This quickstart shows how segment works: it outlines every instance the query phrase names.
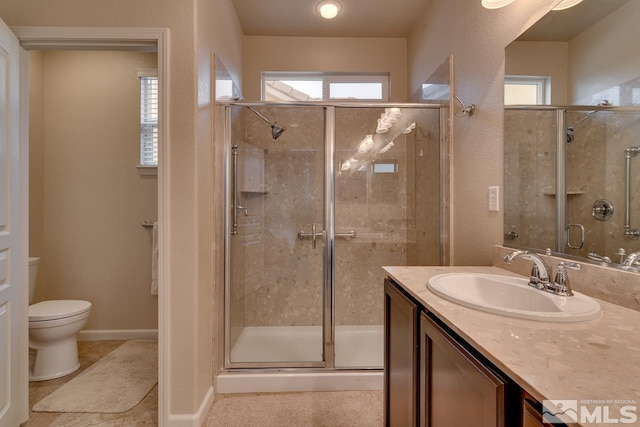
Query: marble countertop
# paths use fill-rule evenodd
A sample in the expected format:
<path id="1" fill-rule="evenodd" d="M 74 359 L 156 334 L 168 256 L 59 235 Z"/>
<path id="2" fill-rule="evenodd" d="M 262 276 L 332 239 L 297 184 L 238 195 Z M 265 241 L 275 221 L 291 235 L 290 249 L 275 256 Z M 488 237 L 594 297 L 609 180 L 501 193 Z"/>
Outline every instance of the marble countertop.
<path id="1" fill-rule="evenodd" d="M 438 274 L 462 272 L 473 272 L 508 275 L 522 277 L 496 267 L 382 267 L 388 274 L 416 299 L 506 374 L 523 389 L 540 401 L 547 399 L 554 400 L 576 400 L 590 408 L 601 401 L 635 401 L 639 403 L 627 403 L 638 407 L 637 415 L 640 419 L 640 312 L 598 300 L 602 308 L 602 316 L 595 320 L 572 323 L 558 323 L 519 319 L 479 311 L 450 302 L 436 295 L 427 288 L 429 278 Z M 612 414 L 617 412 L 616 404 L 611 407 Z"/>

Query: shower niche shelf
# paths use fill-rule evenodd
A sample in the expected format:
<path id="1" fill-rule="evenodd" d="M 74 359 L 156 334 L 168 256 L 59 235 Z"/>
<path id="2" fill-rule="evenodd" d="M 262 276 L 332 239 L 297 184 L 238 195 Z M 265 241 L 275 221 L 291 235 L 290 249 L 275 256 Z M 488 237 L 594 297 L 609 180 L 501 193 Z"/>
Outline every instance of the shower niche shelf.
<path id="1" fill-rule="evenodd" d="M 577 190 L 575 191 L 569 191 L 567 192 L 567 196 L 575 196 L 584 195 L 585 193 L 586 192 L 581 190 Z M 556 196 L 556 192 L 555 191 L 553 192 L 545 192 L 544 194 L 545 196 L 554 197 Z"/>
<path id="2" fill-rule="evenodd" d="M 264 150 L 245 143 L 240 146 L 239 179 L 239 191 L 243 193 L 248 193 L 267 194 L 267 187 L 265 181 L 265 154 Z"/>

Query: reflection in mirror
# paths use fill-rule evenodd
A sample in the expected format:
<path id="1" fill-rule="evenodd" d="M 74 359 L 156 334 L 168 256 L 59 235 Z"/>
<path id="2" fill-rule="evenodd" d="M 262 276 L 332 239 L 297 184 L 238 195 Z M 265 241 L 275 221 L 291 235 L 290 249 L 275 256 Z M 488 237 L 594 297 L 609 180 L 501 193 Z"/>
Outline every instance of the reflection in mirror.
<path id="1" fill-rule="evenodd" d="M 549 13 L 506 49 L 506 75 L 516 80 L 530 78 L 547 81 L 541 101 L 526 102 L 510 101 L 511 104 L 539 104 L 535 106 L 513 105 L 505 108 L 505 230 L 505 245 L 538 249 L 550 248 L 556 252 L 583 259 L 626 268 L 640 267 L 630 254 L 640 251 L 640 189 L 640 158 L 634 158 L 640 151 L 640 54 L 635 45 L 640 30 L 634 20 L 640 13 L 640 0 L 584 0 L 580 5 L 568 10 Z"/>
<path id="2" fill-rule="evenodd" d="M 453 55 L 449 55 L 427 79 L 421 84 L 421 88 L 413 94 L 411 98 L 414 102 L 425 103 L 438 103 L 447 105 L 451 100 L 451 86 L 453 81 L 452 70 Z"/>

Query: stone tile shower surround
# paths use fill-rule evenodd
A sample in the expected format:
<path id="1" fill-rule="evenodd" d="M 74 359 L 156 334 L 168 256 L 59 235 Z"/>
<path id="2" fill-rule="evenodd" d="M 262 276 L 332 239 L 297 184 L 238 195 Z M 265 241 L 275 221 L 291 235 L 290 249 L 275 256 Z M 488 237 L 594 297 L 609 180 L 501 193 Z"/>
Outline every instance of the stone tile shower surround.
<path id="1" fill-rule="evenodd" d="M 313 222 L 322 227 L 324 172 L 324 123 L 322 107 L 259 107 L 260 112 L 287 130 L 277 141 L 272 140 L 268 126 L 258 117 L 244 108 L 234 107 L 232 117 L 232 142 L 240 145 L 240 152 L 250 149 L 263 151 L 263 189 L 259 191 L 240 191 L 240 204 L 247 207 L 248 215 L 240 214 L 238 236 L 232 236 L 231 346 L 246 326 L 301 326 L 322 324 L 322 241 L 314 251 L 309 240 L 299 241 L 296 233 L 301 229 L 309 233 Z M 340 162 L 352 156 L 363 137 L 373 132 L 383 108 L 337 108 L 336 113 L 336 201 L 336 233 L 356 231 L 357 238 L 336 238 L 335 248 L 336 306 L 337 325 L 373 325 L 382 323 L 382 286 L 384 275 L 380 265 L 437 264 L 439 260 L 439 116 L 437 110 L 421 110 L 416 113 L 417 131 L 396 138 L 394 148 L 376 158 L 398 163 L 398 173 L 374 174 L 369 170 L 338 173 Z"/>
<path id="2" fill-rule="evenodd" d="M 555 243 L 555 203 L 556 111 L 522 110 L 505 109 L 505 126 L 504 163 L 505 191 L 504 200 L 509 202 L 505 203 L 504 222 L 505 233 L 514 232 L 518 234 L 517 238 L 509 243 L 527 247 L 553 247 Z"/>
<path id="3" fill-rule="evenodd" d="M 640 273 L 629 272 L 592 264 L 582 263 L 582 269 L 578 271 L 570 271 L 569 276 L 572 289 L 590 296 L 633 310 L 640 311 Z M 494 249 L 493 265 L 500 268 L 528 277 L 531 271 L 532 262 L 524 261 L 517 261 L 512 264 L 506 264 L 503 259 L 506 254 L 510 253 L 516 249 L 496 245 Z M 555 273 L 558 262 L 568 260 L 555 256 L 542 256 L 549 261 Z"/>
<path id="4" fill-rule="evenodd" d="M 624 248 L 627 254 L 640 250 L 640 241 L 630 239 L 624 236 L 625 207 L 625 149 L 633 145 L 640 145 L 640 112 L 612 112 L 600 111 L 575 128 L 575 141 L 567 146 L 568 157 L 567 184 L 584 194 L 569 198 L 567 213 L 569 221 L 584 224 L 586 229 L 585 246 L 582 250 L 569 250 L 568 253 L 586 257 L 589 252 L 596 252 L 608 256 L 615 262 L 621 262 L 615 255 L 619 248 Z M 631 158 L 630 167 L 631 188 L 630 205 L 631 228 L 640 228 L 640 157 Z M 594 219 L 591 213 L 594 201 L 605 198 L 612 202 L 615 210 L 610 220 L 602 221 Z M 578 119 L 584 116 L 585 112 L 577 114 Z"/>

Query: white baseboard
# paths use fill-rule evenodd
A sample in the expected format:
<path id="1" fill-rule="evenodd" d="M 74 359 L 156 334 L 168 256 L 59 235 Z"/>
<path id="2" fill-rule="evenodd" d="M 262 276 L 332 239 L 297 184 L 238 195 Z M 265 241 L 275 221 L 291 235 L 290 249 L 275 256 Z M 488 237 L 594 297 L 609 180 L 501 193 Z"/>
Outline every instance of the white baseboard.
<path id="1" fill-rule="evenodd" d="M 146 339 L 151 339 L 158 340 L 158 329 L 122 329 L 120 330 L 83 330 L 79 332 L 78 340 L 83 341 L 119 340 Z"/>
<path id="2" fill-rule="evenodd" d="M 197 412 L 193 414 L 170 414 L 165 427 L 198 427 L 203 426 L 212 404 L 214 396 L 214 390 L 212 386 L 210 386 Z"/>

